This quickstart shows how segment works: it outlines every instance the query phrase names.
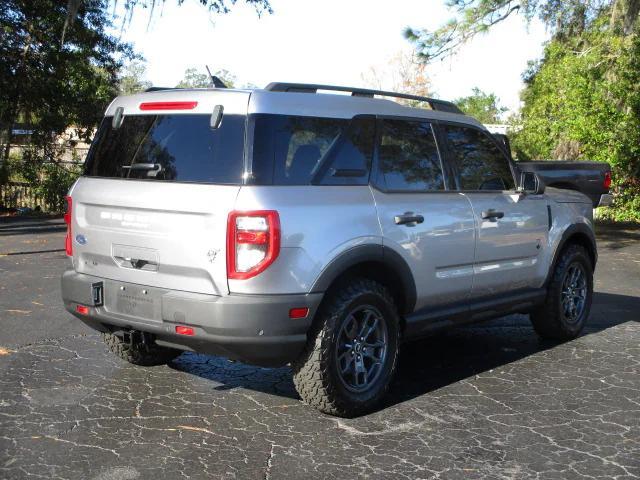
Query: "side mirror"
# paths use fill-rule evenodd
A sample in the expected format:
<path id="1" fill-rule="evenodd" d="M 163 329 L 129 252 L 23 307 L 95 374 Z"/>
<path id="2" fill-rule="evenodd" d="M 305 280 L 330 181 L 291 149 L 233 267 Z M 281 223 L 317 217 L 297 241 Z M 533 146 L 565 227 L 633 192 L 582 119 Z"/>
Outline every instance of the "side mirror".
<path id="1" fill-rule="evenodd" d="M 521 172 L 520 179 L 520 191 L 530 194 L 538 195 L 543 194 L 545 190 L 545 186 L 539 177 L 536 172 L 530 172 Z"/>

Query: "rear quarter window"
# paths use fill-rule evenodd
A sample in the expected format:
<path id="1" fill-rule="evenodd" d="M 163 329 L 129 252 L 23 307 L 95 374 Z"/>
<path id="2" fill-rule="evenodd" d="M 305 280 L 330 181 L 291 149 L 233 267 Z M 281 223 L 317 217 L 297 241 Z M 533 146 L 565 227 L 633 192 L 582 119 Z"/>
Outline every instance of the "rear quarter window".
<path id="1" fill-rule="evenodd" d="M 254 128 L 253 138 L 252 183 L 260 185 L 360 185 L 368 183 L 373 148 L 374 134 L 373 120 L 362 118 L 344 119 L 265 114 L 257 114 L 252 117 Z"/>
<path id="2" fill-rule="evenodd" d="M 98 177 L 206 183 L 238 184 L 242 181 L 244 150 L 245 115 L 225 115 L 218 129 L 210 128 L 210 115 L 197 114 L 181 115 L 137 115 L 125 116 L 121 126 L 115 130 L 112 125 L 112 117 L 106 117 L 99 128 L 87 158 L 84 175 Z"/>

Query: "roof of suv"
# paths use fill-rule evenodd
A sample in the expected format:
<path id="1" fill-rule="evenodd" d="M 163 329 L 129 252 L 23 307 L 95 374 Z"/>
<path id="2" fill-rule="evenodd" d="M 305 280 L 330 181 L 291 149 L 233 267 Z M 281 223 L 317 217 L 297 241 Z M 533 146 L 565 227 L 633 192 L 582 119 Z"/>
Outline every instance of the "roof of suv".
<path id="1" fill-rule="evenodd" d="M 451 113 L 456 108 L 452 103 L 432 99 L 389 92 L 317 85 L 283 84 L 271 84 L 265 89 L 239 89 L 209 88 L 179 89 L 175 88 L 157 89 L 137 94 L 117 97 L 108 107 L 105 116 L 113 116 L 117 107 L 123 107 L 123 114 L 156 114 L 160 112 L 185 113 L 211 113 L 216 105 L 220 104 L 224 105 L 224 112 L 230 114 L 255 114 L 259 113 L 344 118 L 351 118 L 357 115 L 383 115 L 455 121 L 474 125 L 483 129 L 483 125 L 473 118 L 460 113 Z M 194 107 L 176 112 L 171 108 L 155 108 L 150 111 L 141 111 L 140 105 L 147 102 L 158 104 L 162 102 L 198 102 Z M 385 98 L 375 98 L 374 95 L 387 94 L 404 98 L 420 99 L 434 108 L 442 108 L 448 111 L 410 107 Z M 315 93 L 316 90 L 335 90 L 343 92 L 354 92 L 350 95 L 329 93 Z M 282 88 L 292 88 L 287 91 Z"/>

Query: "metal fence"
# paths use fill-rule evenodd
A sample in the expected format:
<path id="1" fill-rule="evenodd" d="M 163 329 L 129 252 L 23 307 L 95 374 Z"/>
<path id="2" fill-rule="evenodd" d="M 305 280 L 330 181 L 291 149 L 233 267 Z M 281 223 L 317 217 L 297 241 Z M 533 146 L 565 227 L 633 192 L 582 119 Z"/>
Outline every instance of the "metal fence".
<path id="1" fill-rule="evenodd" d="M 7 209 L 26 208 L 34 209 L 39 208 L 44 211 L 50 211 L 51 205 L 46 204 L 44 200 L 36 194 L 32 185 L 26 182 L 9 182 L 4 184 L 0 184 L 0 206 Z"/>

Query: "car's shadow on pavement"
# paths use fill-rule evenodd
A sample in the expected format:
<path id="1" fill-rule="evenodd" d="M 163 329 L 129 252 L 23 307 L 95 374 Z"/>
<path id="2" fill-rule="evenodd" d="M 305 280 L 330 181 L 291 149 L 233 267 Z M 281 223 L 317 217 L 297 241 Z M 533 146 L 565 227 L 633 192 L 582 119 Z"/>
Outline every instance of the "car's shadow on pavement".
<path id="1" fill-rule="evenodd" d="M 559 345 L 559 342 L 543 341 L 533 331 L 527 315 L 512 315 L 483 323 L 456 328 L 424 339 L 408 343 L 402 347 L 397 374 L 390 391 L 379 410 L 385 409 L 482 373 L 490 371 Z M 223 391 L 242 388 L 292 399 L 299 399 L 293 384 L 290 367 L 273 369 L 255 367 L 238 363 L 232 363 L 222 358 L 195 354 L 185 354 L 170 364 L 171 368 L 215 382 L 214 390 Z M 582 335 L 590 335 L 629 321 L 637 321 L 640 317 L 640 297 L 595 292 L 591 316 Z"/>
<path id="2" fill-rule="evenodd" d="M 381 408 L 385 408 L 485 372 L 490 371 L 559 345 L 563 342 L 546 341 L 538 337 L 531 326 L 528 315 L 514 315 L 491 321 L 457 329 L 405 345 L 400 358 L 400 363 L 396 379 L 390 393 Z M 596 334 L 604 330 L 629 321 L 640 321 L 640 297 L 595 292 L 591 315 L 581 336 Z"/>

